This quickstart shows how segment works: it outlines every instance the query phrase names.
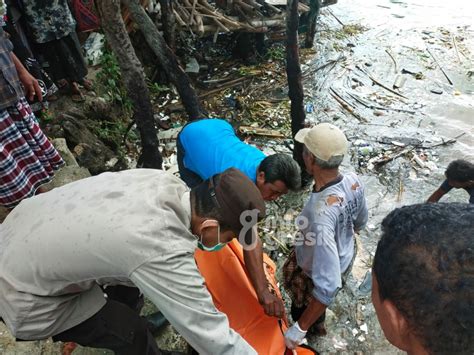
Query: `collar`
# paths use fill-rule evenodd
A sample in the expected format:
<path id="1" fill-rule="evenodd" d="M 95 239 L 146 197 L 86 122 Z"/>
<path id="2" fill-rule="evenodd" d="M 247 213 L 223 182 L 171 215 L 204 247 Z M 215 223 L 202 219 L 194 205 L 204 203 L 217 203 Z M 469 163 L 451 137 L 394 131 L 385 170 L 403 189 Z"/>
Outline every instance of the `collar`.
<path id="1" fill-rule="evenodd" d="M 342 181 L 344 176 L 341 174 L 339 174 L 336 178 L 325 185 L 321 187 L 322 188 L 318 191 L 317 192 L 315 188 L 316 184 L 313 185 L 312 193 L 319 193 L 328 188 L 341 182 Z"/>

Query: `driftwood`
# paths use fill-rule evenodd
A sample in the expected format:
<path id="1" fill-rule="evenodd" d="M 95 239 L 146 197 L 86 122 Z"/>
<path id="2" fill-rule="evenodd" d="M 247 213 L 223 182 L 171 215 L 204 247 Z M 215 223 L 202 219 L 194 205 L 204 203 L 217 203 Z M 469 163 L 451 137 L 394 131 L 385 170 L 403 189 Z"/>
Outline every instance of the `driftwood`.
<path id="1" fill-rule="evenodd" d="M 356 101 L 361 104 L 365 107 L 374 110 L 380 110 L 389 111 L 402 112 L 411 114 L 415 114 L 415 111 L 403 109 L 394 108 L 378 106 L 373 104 L 371 101 L 365 100 L 356 95 L 352 93 L 347 94 L 351 97 Z"/>
<path id="2" fill-rule="evenodd" d="M 403 156 L 417 148 L 428 149 L 436 147 L 455 143 L 458 139 L 466 134 L 465 132 L 457 136 L 446 141 L 428 146 L 424 146 L 421 144 L 416 144 L 408 147 L 404 149 L 398 151 L 388 156 L 374 160 L 369 161 L 376 166 L 379 167 L 402 156 Z"/>
<path id="3" fill-rule="evenodd" d="M 452 81 L 447 74 L 434 55 L 429 49 L 428 47 L 427 50 L 430 55 L 438 66 L 445 77 L 451 86 L 452 84 L 453 86 L 453 82 Z"/>
<path id="4" fill-rule="evenodd" d="M 275 138 L 285 138 L 285 135 L 280 132 L 273 130 L 255 127 L 247 126 L 240 126 L 239 128 L 239 132 L 243 134 L 245 134 L 263 136 Z"/>
<path id="5" fill-rule="evenodd" d="M 368 161 L 370 162 L 376 166 L 379 167 L 402 156 L 403 156 L 417 148 L 415 147 L 417 146 L 413 146 L 400 150 L 397 152 L 388 156 L 384 157 L 374 160 Z"/>
<path id="6" fill-rule="evenodd" d="M 335 89 L 331 87 L 330 90 L 333 97 L 339 104 L 358 120 L 363 122 L 367 122 L 367 119 L 364 118 L 356 112 L 354 107 L 347 102 Z"/>
<path id="7" fill-rule="evenodd" d="M 392 93 L 405 99 L 407 99 L 409 98 L 400 93 L 392 89 L 381 83 L 381 82 L 374 78 L 367 72 L 362 68 L 360 66 L 356 65 L 357 70 L 358 69 L 366 75 L 367 75 L 372 82 L 377 85 Z"/>
<path id="8" fill-rule="evenodd" d="M 253 33 L 266 32 L 269 27 L 285 27 L 285 19 L 284 12 L 279 8 L 266 2 L 253 0 L 233 0 L 217 3 L 218 9 L 205 0 L 182 0 L 173 2 L 173 11 L 169 11 L 175 17 L 177 28 L 186 29 L 201 36 L 207 34 L 215 34 L 219 32 L 242 31 Z M 311 9 L 306 5 L 299 2 L 298 7 L 299 13 L 307 12 Z"/>
<path id="9" fill-rule="evenodd" d="M 385 49 L 385 52 L 389 55 L 392 60 L 394 64 L 394 71 L 396 75 L 398 72 L 398 65 L 393 55 L 389 49 Z"/>

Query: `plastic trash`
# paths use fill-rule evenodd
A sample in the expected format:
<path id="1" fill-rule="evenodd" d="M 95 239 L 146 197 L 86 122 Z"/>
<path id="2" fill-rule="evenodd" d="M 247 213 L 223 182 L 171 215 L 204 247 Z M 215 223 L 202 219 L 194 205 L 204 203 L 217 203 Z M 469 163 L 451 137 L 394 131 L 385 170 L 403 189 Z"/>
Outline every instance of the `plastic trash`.
<path id="1" fill-rule="evenodd" d="M 358 150 L 359 154 L 363 156 L 367 156 L 371 154 L 374 150 L 374 149 L 370 144 L 366 143 L 359 145 Z"/>
<path id="2" fill-rule="evenodd" d="M 100 33 L 96 32 L 92 32 L 89 36 L 84 44 L 84 49 L 86 54 L 86 58 L 89 63 L 93 66 L 98 65 L 102 56 L 103 52 L 104 40 L 104 35 Z"/>
<path id="3" fill-rule="evenodd" d="M 363 295 L 367 295 L 371 292 L 372 286 L 372 277 L 371 270 L 368 270 L 362 282 L 359 286 L 358 288 L 362 296 Z"/>

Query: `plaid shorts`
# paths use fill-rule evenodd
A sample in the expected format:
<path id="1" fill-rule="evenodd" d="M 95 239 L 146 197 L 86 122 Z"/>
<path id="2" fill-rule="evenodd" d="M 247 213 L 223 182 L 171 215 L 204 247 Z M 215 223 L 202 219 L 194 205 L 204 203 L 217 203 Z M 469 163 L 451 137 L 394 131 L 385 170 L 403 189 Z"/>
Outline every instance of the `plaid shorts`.
<path id="1" fill-rule="evenodd" d="M 64 163 L 59 154 L 41 130 L 25 98 L 21 98 L 15 105 L 0 111 L 0 205 L 11 208 L 18 204 L 22 199 L 33 196 L 37 188 L 51 180 L 55 170 L 61 167 Z"/>
<path id="2" fill-rule="evenodd" d="M 299 308 L 306 307 L 314 296 L 312 293 L 314 286 L 312 279 L 306 275 L 306 274 L 297 263 L 295 247 L 293 248 L 288 258 L 283 267 L 283 285 L 290 297 L 295 307 Z M 357 252 L 357 242 L 355 238 L 354 249 L 354 254 L 352 260 L 347 269 L 341 276 L 343 286 L 345 285 L 347 278 L 351 271 Z"/>

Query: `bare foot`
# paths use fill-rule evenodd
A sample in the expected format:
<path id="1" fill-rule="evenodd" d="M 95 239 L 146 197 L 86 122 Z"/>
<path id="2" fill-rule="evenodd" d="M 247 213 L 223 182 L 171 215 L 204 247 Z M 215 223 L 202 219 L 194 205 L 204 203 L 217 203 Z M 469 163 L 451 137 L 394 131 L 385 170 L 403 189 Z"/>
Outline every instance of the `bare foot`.
<path id="1" fill-rule="evenodd" d="M 84 102 L 85 100 L 85 98 L 79 87 L 78 83 L 76 82 L 72 82 L 71 85 L 71 98 L 73 102 Z"/>

